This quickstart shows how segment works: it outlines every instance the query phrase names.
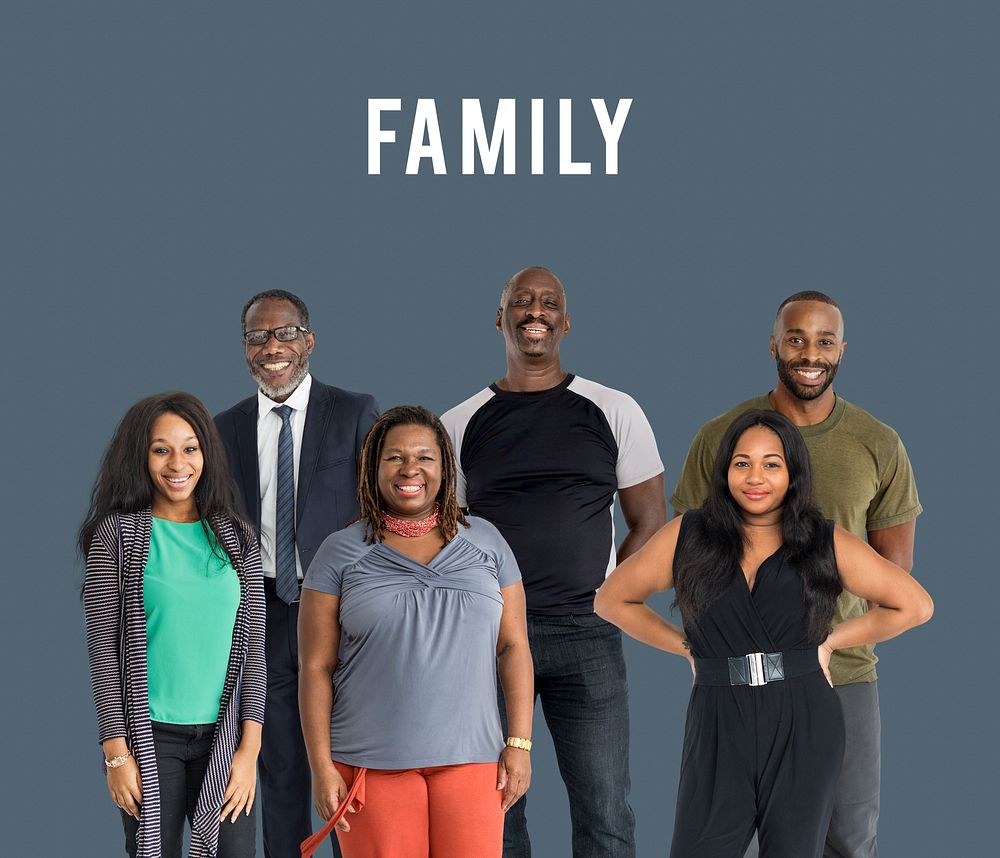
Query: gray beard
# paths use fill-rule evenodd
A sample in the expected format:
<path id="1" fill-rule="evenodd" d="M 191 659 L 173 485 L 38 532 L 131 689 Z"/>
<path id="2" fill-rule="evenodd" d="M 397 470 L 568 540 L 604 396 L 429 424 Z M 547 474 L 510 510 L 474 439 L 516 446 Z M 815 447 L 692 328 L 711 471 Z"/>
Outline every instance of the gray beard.
<path id="1" fill-rule="evenodd" d="M 281 401 L 295 391 L 309 372 L 309 362 L 307 356 L 303 363 L 297 367 L 293 374 L 285 384 L 278 386 L 271 385 L 263 378 L 251 370 L 251 374 L 262 393 L 269 398 L 276 401 Z"/>

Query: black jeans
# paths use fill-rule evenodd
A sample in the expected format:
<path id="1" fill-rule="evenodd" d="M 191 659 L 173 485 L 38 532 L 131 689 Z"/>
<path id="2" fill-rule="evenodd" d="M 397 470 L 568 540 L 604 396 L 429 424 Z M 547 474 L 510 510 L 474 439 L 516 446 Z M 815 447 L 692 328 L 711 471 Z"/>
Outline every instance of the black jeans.
<path id="1" fill-rule="evenodd" d="M 181 858 L 183 847 L 184 819 L 192 820 L 209 761 L 215 725 L 178 725 L 154 722 L 152 726 L 160 796 L 160 827 L 162 858 Z M 234 824 L 224 820 L 220 825 L 218 858 L 251 858 L 255 855 L 256 801 L 248 817 L 242 811 Z M 129 858 L 135 858 L 137 851 L 136 835 L 138 830 L 138 822 L 122 810 L 126 850 Z"/>
<path id="2" fill-rule="evenodd" d="M 572 826 L 572 855 L 576 858 L 635 858 L 634 816 L 628 801 L 629 781 L 629 725 L 628 692 L 620 630 L 594 614 L 547 616 L 528 614 L 527 627 L 535 674 L 535 691 L 551 734 L 562 779 L 567 788 Z M 505 815 L 503 858 L 529 858 L 531 852 L 525 814 L 526 798 L 522 797 Z M 499 696 L 505 731 L 506 714 L 502 691 Z"/>

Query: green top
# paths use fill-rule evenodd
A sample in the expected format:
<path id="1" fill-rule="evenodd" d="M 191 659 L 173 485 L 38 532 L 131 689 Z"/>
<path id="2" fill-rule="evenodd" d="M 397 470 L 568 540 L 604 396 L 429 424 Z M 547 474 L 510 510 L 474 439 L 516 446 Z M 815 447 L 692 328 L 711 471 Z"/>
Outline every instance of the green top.
<path id="1" fill-rule="evenodd" d="M 235 569 L 223 553 L 221 558 L 213 552 L 214 534 L 211 543 L 201 522 L 177 523 L 153 517 L 148 559 L 144 570 L 143 592 L 147 637 L 148 683 L 150 718 L 155 721 L 177 724 L 213 724 L 217 721 L 232 643 L 233 630 L 240 598 L 240 583 Z"/>
<path id="2" fill-rule="evenodd" d="M 864 410 L 838 396 L 829 418 L 818 424 L 798 427 L 809 451 L 813 474 L 815 500 L 823 515 L 860 538 L 865 540 L 867 532 L 893 527 L 914 520 L 922 512 L 910 463 L 902 443 L 892 428 L 878 421 Z M 679 513 L 701 506 L 708 492 L 712 467 L 724 432 L 737 416 L 750 409 L 772 410 L 767 394 L 747 401 L 708 422 L 699 430 L 692 443 L 670 502 Z M 831 674 L 836 685 L 876 680 L 874 645 L 867 645 L 836 651 L 831 661 Z M 868 609 L 865 601 L 845 591 L 838 602 L 834 618 L 835 624 L 864 613 Z"/>

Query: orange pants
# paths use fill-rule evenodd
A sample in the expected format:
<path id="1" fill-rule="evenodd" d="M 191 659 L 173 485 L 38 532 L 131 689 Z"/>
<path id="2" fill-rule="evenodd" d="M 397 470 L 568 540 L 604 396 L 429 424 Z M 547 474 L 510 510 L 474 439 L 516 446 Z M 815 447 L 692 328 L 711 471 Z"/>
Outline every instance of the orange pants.
<path id="1" fill-rule="evenodd" d="M 358 797 L 364 806 L 356 813 L 346 814 L 351 831 L 336 831 L 344 858 L 501 858 L 503 833 L 502 791 L 496 789 L 497 763 L 442 766 L 403 770 L 367 770 L 364 785 Z M 355 767 L 334 763 L 350 789 L 356 772 Z"/>

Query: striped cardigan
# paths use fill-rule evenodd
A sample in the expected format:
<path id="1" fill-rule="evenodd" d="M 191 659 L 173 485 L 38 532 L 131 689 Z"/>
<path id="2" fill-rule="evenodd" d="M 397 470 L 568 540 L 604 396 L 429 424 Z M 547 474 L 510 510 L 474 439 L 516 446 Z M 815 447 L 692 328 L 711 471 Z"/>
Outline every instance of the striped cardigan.
<path id="1" fill-rule="evenodd" d="M 137 840 L 139 858 L 160 858 L 159 794 L 148 699 L 145 615 L 143 597 L 143 576 L 148 557 L 152 516 L 149 508 L 137 513 L 113 513 L 99 524 L 87 554 L 84 601 L 92 687 L 98 716 L 99 742 L 123 736 L 139 767 L 143 797 Z M 240 580 L 240 598 L 233 633 L 233 639 L 209 763 L 194 814 L 189 858 L 212 858 L 217 854 L 220 814 L 233 756 L 240 740 L 243 720 L 263 722 L 266 685 L 264 650 L 264 604 L 261 567 L 256 537 L 248 526 L 213 520 L 213 528 L 230 557 Z"/>

